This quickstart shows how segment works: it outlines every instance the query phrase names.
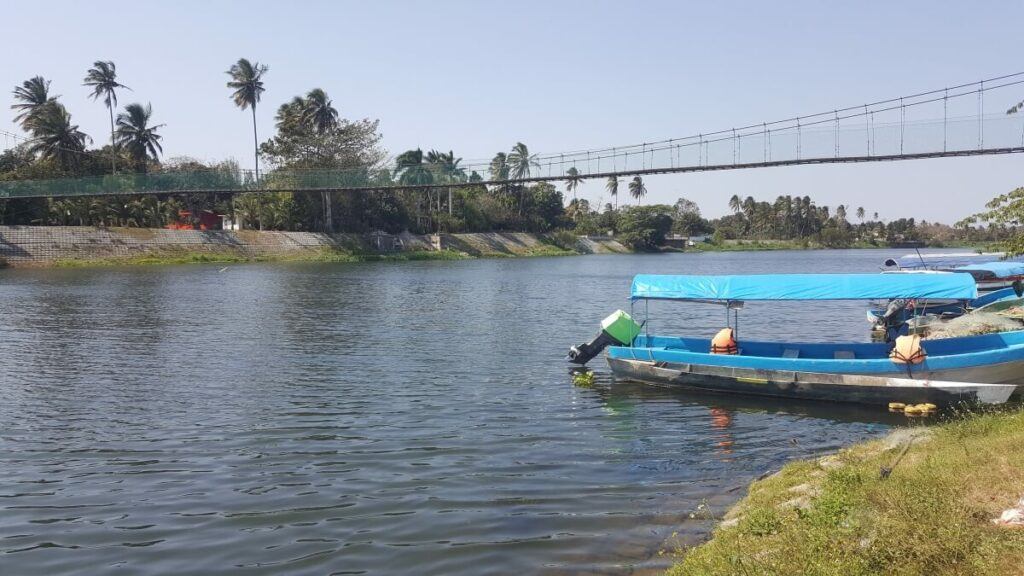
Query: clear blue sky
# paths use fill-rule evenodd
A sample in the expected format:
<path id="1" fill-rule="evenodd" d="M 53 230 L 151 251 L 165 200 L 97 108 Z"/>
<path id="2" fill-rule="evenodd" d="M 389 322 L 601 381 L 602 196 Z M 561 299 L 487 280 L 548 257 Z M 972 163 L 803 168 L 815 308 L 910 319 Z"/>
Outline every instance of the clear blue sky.
<path id="1" fill-rule="evenodd" d="M 109 130 L 105 107 L 88 99 L 80 80 L 94 59 L 114 59 L 123 82 L 133 88 L 120 102 L 153 102 L 155 120 L 163 123 L 165 157 L 186 155 L 205 160 L 233 158 L 250 165 L 251 117 L 232 106 L 224 71 L 242 55 L 270 66 L 259 122 L 261 138 L 272 135 L 274 109 L 281 103 L 316 86 L 325 89 L 345 118 L 380 118 L 385 148 L 392 154 L 414 147 L 450 149 L 466 159 L 487 158 L 521 140 L 536 152 L 555 152 L 681 136 L 845 106 L 1024 70 L 1019 48 L 1024 6 L 1021 2 L 956 3 L 952 2 L 722 2 L 522 1 L 510 4 L 478 1 L 177 2 L 22 2 L 5 5 L 1 85 L 7 105 L 14 85 L 35 74 L 45 75 L 84 130 L 101 146 Z M 670 202 L 682 195 L 697 201 L 706 216 L 721 216 L 732 193 L 773 201 L 778 194 L 809 195 L 820 203 L 860 205 L 885 217 L 908 216 L 950 222 L 981 208 L 987 199 L 1023 184 L 1024 157 L 1010 156 L 837 166 L 801 167 L 650 177 L 646 202 Z M 596 201 L 604 183 L 585 186 L 584 195 Z M 14 131 L 10 113 L 0 126 Z M 1015 103 L 989 102 L 998 111 Z"/>

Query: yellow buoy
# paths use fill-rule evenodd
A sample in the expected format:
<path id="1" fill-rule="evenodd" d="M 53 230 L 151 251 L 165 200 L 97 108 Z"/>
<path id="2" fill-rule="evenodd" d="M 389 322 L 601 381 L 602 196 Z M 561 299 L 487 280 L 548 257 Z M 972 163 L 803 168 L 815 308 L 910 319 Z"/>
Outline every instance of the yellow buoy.
<path id="1" fill-rule="evenodd" d="M 907 415 L 920 415 L 923 411 L 919 406 L 915 405 L 907 405 L 904 409 L 904 413 Z"/>
<path id="2" fill-rule="evenodd" d="M 907 405 L 904 403 L 894 402 L 890 402 L 888 406 L 890 410 L 899 410 L 901 411 L 905 409 Z"/>
<path id="3" fill-rule="evenodd" d="M 925 404 L 918 405 L 924 409 L 924 410 L 929 411 L 933 411 L 937 409 L 937 405 L 930 403 L 925 403 Z"/>

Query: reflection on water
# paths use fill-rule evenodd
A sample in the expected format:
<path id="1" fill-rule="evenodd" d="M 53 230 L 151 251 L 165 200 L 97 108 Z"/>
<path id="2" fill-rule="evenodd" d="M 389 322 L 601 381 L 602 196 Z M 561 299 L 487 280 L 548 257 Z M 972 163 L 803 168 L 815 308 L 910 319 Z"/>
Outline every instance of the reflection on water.
<path id="1" fill-rule="evenodd" d="M 865 251 L 562 258 L 371 265 L 267 265 L 78 270 L 11 270 L 0 273 L 0 570 L 5 574 L 102 572 L 120 568 L 130 573 L 393 574 L 621 573 L 662 568 L 670 561 L 656 554 L 672 531 L 691 544 L 705 537 L 713 522 L 692 512 L 703 503 L 719 514 L 741 496 L 748 481 L 787 462 L 880 434 L 897 421 L 887 413 L 845 406 L 706 395 L 612 380 L 601 359 L 592 363 L 600 375 L 593 389 L 572 387 L 563 358 L 568 346 L 592 336 L 604 315 L 627 304 L 629 279 L 638 272 L 874 271 L 884 254 Z M 835 304 L 828 307 L 749 307 L 743 314 L 744 337 L 868 338 L 862 305 Z M 711 335 L 723 322 L 719 308 L 654 308 L 652 331 Z"/>

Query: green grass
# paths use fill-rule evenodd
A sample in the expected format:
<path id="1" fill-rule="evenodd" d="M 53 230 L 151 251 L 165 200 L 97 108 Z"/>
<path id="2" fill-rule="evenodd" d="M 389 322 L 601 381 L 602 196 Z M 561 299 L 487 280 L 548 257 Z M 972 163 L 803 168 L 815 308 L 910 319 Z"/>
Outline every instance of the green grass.
<path id="1" fill-rule="evenodd" d="M 670 575 L 770 575 L 784 574 L 857 575 L 951 575 L 1024 574 L 1024 530 L 1000 528 L 989 521 L 1024 496 L 1024 411 L 1015 410 L 962 417 L 932 428 L 933 436 L 916 440 L 888 478 L 881 479 L 880 468 L 891 466 L 904 445 L 887 446 L 884 440 L 857 445 L 831 458 L 833 465 L 824 465 L 819 461 L 800 461 L 785 466 L 779 473 L 752 484 L 748 496 L 727 515 L 727 525 L 718 528 L 709 542 L 683 552 L 682 561 L 669 571 Z"/>

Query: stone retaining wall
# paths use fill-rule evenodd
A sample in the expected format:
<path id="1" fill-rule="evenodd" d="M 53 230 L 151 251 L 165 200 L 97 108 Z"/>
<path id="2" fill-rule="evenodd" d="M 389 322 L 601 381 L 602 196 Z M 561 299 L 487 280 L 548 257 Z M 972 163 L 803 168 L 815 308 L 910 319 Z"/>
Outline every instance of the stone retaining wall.
<path id="1" fill-rule="evenodd" d="M 329 249 L 338 249 L 356 253 L 389 253 L 405 251 L 431 251 L 440 247 L 479 256 L 498 255 L 527 255 L 545 246 L 542 238 L 534 234 L 512 233 L 443 234 L 438 237 L 405 233 L 394 235 L 379 233 L 361 235 L 355 234 L 329 234 L 305 232 L 172 230 L 160 229 L 41 226 L 0 226 L 0 257 L 12 265 L 30 265 L 70 259 L 104 259 L 188 253 L 227 253 L 248 257 L 296 255 L 304 251 L 314 252 Z M 623 252 L 628 251 L 613 240 L 598 242 L 581 239 L 577 248 L 581 252 L 600 253 Z"/>

